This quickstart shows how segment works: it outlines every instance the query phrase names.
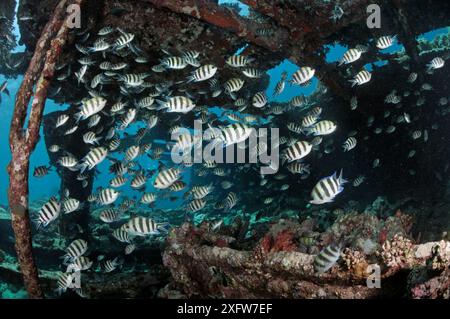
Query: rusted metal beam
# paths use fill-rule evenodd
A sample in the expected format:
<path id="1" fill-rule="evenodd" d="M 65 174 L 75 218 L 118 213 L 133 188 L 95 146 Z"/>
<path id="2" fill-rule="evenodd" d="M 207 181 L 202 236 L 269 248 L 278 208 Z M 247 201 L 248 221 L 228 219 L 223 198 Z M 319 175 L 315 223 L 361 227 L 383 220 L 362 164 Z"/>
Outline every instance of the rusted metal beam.
<path id="1" fill-rule="evenodd" d="M 15 236 L 15 247 L 26 290 L 31 298 L 43 298 L 44 294 L 39 284 L 38 271 L 34 261 L 32 249 L 32 240 L 28 204 L 29 186 L 28 181 L 30 160 L 30 156 L 38 141 L 40 125 L 49 87 L 55 71 L 55 64 L 62 51 L 67 39 L 69 30 L 68 23 L 69 17 L 66 17 L 67 0 L 61 0 L 55 9 L 51 19 L 44 28 L 16 98 L 15 106 L 10 131 L 10 147 L 12 159 L 8 166 L 9 179 L 8 196 L 9 205 L 11 210 L 12 225 Z M 33 87 L 36 87 L 32 103 L 30 116 L 27 129 L 24 129 L 29 101 L 33 95 Z M 70 2 L 80 5 L 84 0 L 75 0 Z"/>
<path id="2" fill-rule="evenodd" d="M 263 47 L 272 51 L 276 51 L 282 48 L 288 42 L 289 36 L 289 31 L 281 27 L 273 30 L 273 34 L 269 37 L 261 36 L 257 35 L 257 29 L 264 26 L 254 24 L 251 20 L 244 18 L 234 11 L 228 8 L 219 5 L 215 2 L 210 0 L 142 0 L 149 3 L 159 8 L 166 8 L 173 12 L 187 15 L 203 21 L 233 33 L 253 44 Z"/>

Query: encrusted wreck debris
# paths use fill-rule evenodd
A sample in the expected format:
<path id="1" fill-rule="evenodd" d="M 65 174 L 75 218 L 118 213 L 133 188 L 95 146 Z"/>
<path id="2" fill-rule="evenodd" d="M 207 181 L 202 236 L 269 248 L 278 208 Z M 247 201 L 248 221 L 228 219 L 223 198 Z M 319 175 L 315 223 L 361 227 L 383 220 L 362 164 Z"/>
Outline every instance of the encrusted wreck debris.
<path id="1" fill-rule="evenodd" d="M 206 222 L 197 227 L 187 223 L 169 233 L 164 257 L 164 265 L 169 268 L 172 274 L 172 283 L 159 293 L 168 298 L 180 296 L 207 298 L 332 298 L 431 297 L 448 297 L 449 289 L 448 272 L 450 252 L 450 242 L 445 241 L 422 244 L 414 244 L 410 237 L 409 222 L 405 225 L 405 219 L 409 219 L 408 215 L 399 214 L 384 221 L 367 214 L 350 214 L 340 217 L 327 232 L 314 235 L 318 240 L 305 241 L 313 232 L 314 223 L 311 219 L 300 223 L 294 220 L 281 220 L 274 222 L 268 232 L 259 239 L 254 246 L 242 251 L 234 238 L 223 234 L 231 231 L 225 228 L 218 234 L 209 232 L 210 225 Z M 314 261 L 317 251 L 342 237 L 351 244 L 342 252 L 340 261 L 327 274 L 317 274 L 314 270 Z M 378 266 L 380 286 L 375 285 L 375 274 Z M 416 275 L 420 268 L 420 276 Z"/>
<path id="2" fill-rule="evenodd" d="M 11 211 L 12 224 L 16 238 L 15 242 L 17 255 L 28 293 L 31 298 L 40 298 L 44 295 L 39 285 L 37 269 L 34 263 L 32 248 L 32 243 L 28 205 L 28 181 L 30 156 L 38 142 L 42 116 L 49 86 L 55 71 L 55 64 L 66 42 L 69 29 L 66 11 L 67 1 L 61 0 L 43 31 L 40 37 L 21 86 L 17 95 L 10 132 L 10 146 L 12 158 L 8 168 L 10 178 L 8 192 L 8 199 Z M 30 114 L 26 129 L 24 127 L 30 99 L 33 95 Z M 75 0 L 78 6 L 83 0 Z M 33 94 L 34 85 L 36 88 Z"/>

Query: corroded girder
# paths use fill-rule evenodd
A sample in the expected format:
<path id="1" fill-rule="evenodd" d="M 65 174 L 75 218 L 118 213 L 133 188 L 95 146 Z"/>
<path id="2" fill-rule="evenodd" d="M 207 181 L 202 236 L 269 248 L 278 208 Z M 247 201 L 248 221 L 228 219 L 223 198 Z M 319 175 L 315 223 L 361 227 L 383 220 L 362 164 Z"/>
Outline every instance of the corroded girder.
<path id="1" fill-rule="evenodd" d="M 28 183 L 30 156 L 39 139 L 39 131 L 48 90 L 55 71 L 55 64 L 62 51 L 67 39 L 69 28 L 66 11 L 68 0 L 61 0 L 55 9 L 53 14 L 44 29 L 36 47 L 34 54 L 17 95 L 10 131 L 10 147 L 12 160 L 8 166 L 9 180 L 8 199 L 11 210 L 12 225 L 16 239 L 15 246 L 26 289 L 31 298 L 40 298 L 45 297 L 39 284 L 38 271 L 34 261 L 32 249 L 32 240 L 28 204 L 29 187 Z M 34 94 L 30 116 L 26 129 L 24 128 L 29 102 Z M 84 0 L 75 0 L 71 2 L 80 5 Z M 35 94 L 32 93 L 35 86 Z"/>

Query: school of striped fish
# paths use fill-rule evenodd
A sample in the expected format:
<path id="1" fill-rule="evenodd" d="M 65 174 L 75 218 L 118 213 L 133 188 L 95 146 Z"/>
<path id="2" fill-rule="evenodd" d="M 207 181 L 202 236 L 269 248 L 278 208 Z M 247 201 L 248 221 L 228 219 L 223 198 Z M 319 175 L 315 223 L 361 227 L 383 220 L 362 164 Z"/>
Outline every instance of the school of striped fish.
<path id="1" fill-rule="evenodd" d="M 334 141 L 333 134 L 342 129 L 339 122 L 327 116 L 327 105 L 319 105 L 302 94 L 293 97 L 285 108 L 270 103 L 289 86 L 309 87 L 318 73 L 312 64 L 301 66 L 289 76 L 287 71 L 282 72 L 275 85 L 272 96 L 263 90 L 250 95 L 243 93 L 246 87 L 261 80 L 267 70 L 258 69 L 253 62 L 258 58 L 238 54 L 226 56 L 221 67 L 210 64 L 207 50 L 162 50 L 160 64 L 150 65 L 145 54 L 139 47 L 134 34 L 121 29 L 106 26 L 96 33 L 88 30 L 78 32 L 76 48 L 79 59 L 73 63 L 62 62 L 57 65 L 57 82 L 61 83 L 54 95 L 58 94 L 64 81 L 71 78 L 89 94 L 78 103 L 76 112 L 62 112 L 53 124 L 53 132 L 63 137 L 78 133 L 89 150 L 83 157 L 78 158 L 58 144 L 48 145 L 48 151 L 57 155 L 58 163 L 36 166 L 33 173 L 34 178 L 44 178 L 53 170 L 69 170 L 77 174 L 77 181 L 84 189 L 90 185 L 90 176 L 98 177 L 100 164 L 108 163 L 111 177 L 108 185 L 96 188 L 86 202 L 82 202 L 64 189 L 44 203 L 35 216 L 36 225 L 40 231 L 55 223 L 62 214 L 75 214 L 88 205 L 91 211 L 99 210 L 98 221 L 109 225 L 111 235 L 123 249 L 123 255 L 133 254 L 139 247 L 135 241 L 137 237 L 165 236 L 171 228 L 170 218 L 157 219 L 150 215 L 129 214 L 131 208 L 153 208 L 162 200 L 172 199 L 179 202 L 186 219 L 195 220 L 210 208 L 225 213 L 239 209 L 247 194 L 236 189 L 234 174 L 244 175 L 255 170 L 259 164 L 237 164 L 237 171 L 213 161 L 195 163 L 186 156 L 180 165 L 173 163 L 164 155 L 178 153 L 187 154 L 207 141 L 214 141 L 226 149 L 249 139 L 252 128 L 271 127 L 271 119 L 287 112 L 297 112 L 282 130 L 290 133 L 280 136 L 277 146 L 280 151 L 281 172 L 271 175 L 260 175 L 260 184 L 249 187 L 273 190 L 259 200 L 265 206 L 277 201 L 274 190 L 281 194 L 289 189 L 290 185 L 284 181 L 289 173 L 301 180 L 308 179 L 319 161 L 307 161 L 315 153 L 317 159 L 335 152 L 352 153 L 369 137 L 358 136 L 358 132 L 351 130 L 343 141 Z M 427 143 L 429 134 L 438 127 L 420 128 L 415 111 L 401 104 L 403 97 L 413 94 L 417 96 L 417 107 L 426 103 L 422 92 L 433 89 L 425 82 L 419 91 L 398 92 L 394 89 L 385 99 L 385 104 L 394 106 L 383 115 L 391 120 L 391 125 L 376 127 L 375 117 L 367 117 L 367 127 L 374 127 L 373 134 L 390 134 L 399 130 L 407 131 L 411 139 Z M 90 270 L 96 262 L 105 273 L 114 272 L 123 265 L 123 256 L 102 260 L 89 260 L 89 242 L 77 238 L 67 246 L 62 262 L 68 268 L 57 281 L 60 293 L 69 288 L 73 273 Z M 370 182 L 362 172 L 350 179 L 342 167 L 337 166 L 330 174 L 316 180 L 305 205 L 324 205 L 332 202 L 350 187 L 362 187 Z M 168 141 L 175 132 L 186 132 L 181 119 L 188 117 L 201 122 L 208 130 L 201 141 L 194 134 L 180 133 L 176 140 L 165 143 L 149 141 L 148 137 L 164 123 L 170 128 L 165 133 Z M 358 86 L 369 86 L 375 72 L 363 68 L 349 75 L 347 85 L 356 88 L 348 106 L 353 112 L 360 107 L 357 92 Z M 314 264 L 316 271 L 322 273 L 328 271 L 339 258 L 343 243 L 335 243 L 318 254 Z M 444 68 L 446 60 L 438 55 L 423 66 L 423 74 L 407 73 L 403 78 L 404 82 L 413 83 Z M 347 50 L 335 67 L 344 68 L 363 58 L 369 47 L 359 46 Z M 219 114 L 207 106 L 198 104 L 198 96 L 228 99 L 233 108 Z M 388 49 L 398 41 L 395 36 L 386 35 L 372 42 L 377 51 Z M 194 164 L 197 177 L 209 177 L 209 182 L 191 185 L 186 177 Z M 159 83 L 151 82 L 154 73 L 167 73 L 178 80 Z M 133 71 L 133 64 L 148 65 L 148 73 L 138 73 Z M 259 155 L 275 145 L 259 144 L 256 151 Z M 221 227 L 223 220 L 214 215 L 213 232 Z M 420 148 L 419 144 L 416 150 L 406 150 L 404 158 L 412 158 Z M 223 67 L 235 75 L 225 79 L 220 76 Z M 373 161 L 373 169 L 381 167 L 382 161 L 376 156 Z M 441 108 L 450 112 L 447 99 L 443 97 Z M 146 168 L 142 163 L 143 158 L 150 159 L 154 165 Z M 118 88 L 116 95 L 107 94 L 112 86 Z M 133 198 L 127 196 L 131 189 L 138 195 Z M 131 127 L 138 127 L 135 134 L 128 133 Z M 252 114 L 252 110 L 258 109 L 257 115 Z"/>

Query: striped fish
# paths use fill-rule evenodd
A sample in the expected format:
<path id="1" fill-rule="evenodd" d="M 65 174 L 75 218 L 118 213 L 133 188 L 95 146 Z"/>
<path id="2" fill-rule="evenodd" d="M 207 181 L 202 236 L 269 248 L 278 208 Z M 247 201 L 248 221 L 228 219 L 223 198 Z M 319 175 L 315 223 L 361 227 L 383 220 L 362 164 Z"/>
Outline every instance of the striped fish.
<path id="1" fill-rule="evenodd" d="M 356 110 L 358 106 L 358 100 L 356 96 L 353 96 L 350 101 L 350 109 L 352 110 Z"/>
<path id="2" fill-rule="evenodd" d="M 301 124 L 303 128 L 307 128 L 310 127 L 316 123 L 318 119 L 318 117 L 314 115 L 307 115 L 302 119 L 302 123 Z"/>
<path id="3" fill-rule="evenodd" d="M 247 64 L 251 63 L 255 59 L 250 58 L 246 56 L 240 55 L 234 55 L 227 58 L 226 63 L 227 64 L 232 67 L 243 67 L 247 66 Z"/>
<path id="4" fill-rule="evenodd" d="M 204 167 L 209 168 L 214 168 L 218 165 L 217 164 L 214 160 L 205 160 L 205 162 L 203 164 Z"/>
<path id="5" fill-rule="evenodd" d="M 102 222 L 109 223 L 111 223 L 120 220 L 122 216 L 122 214 L 121 212 L 117 210 L 112 208 L 109 208 L 104 210 L 100 213 L 99 218 Z"/>
<path id="6" fill-rule="evenodd" d="M 61 211 L 61 206 L 60 204 L 55 197 L 52 197 L 49 201 L 42 206 L 38 213 L 38 217 L 35 220 L 36 225 L 39 230 L 41 227 L 45 227 L 47 226 L 58 217 Z"/>
<path id="7" fill-rule="evenodd" d="M 324 273 L 334 266 L 340 257 L 341 251 L 342 248 L 338 245 L 332 244 L 323 249 L 318 255 L 317 254 L 314 260 L 314 268 L 317 273 Z"/>
<path id="8" fill-rule="evenodd" d="M 290 103 L 291 106 L 295 107 L 299 107 L 305 104 L 306 102 L 305 97 L 303 95 L 299 95 L 292 98 L 289 103 Z"/>
<path id="9" fill-rule="evenodd" d="M 136 74 L 126 74 L 120 76 L 121 81 L 124 82 L 125 85 L 129 87 L 140 87 L 144 82 L 144 80 L 140 75 Z"/>
<path id="10" fill-rule="evenodd" d="M 224 209 L 227 211 L 231 210 L 236 204 L 237 202 L 237 195 L 233 192 L 229 192 L 231 193 L 228 193 L 224 201 Z"/>
<path id="11" fill-rule="evenodd" d="M 114 43 L 116 51 L 117 50 L 126 46 L 134 40 L 135 35 L 131 33 L 127 33 L 122 31 L 121 30 L 122 34 Z"/>
<path id="12" fill-rule="evenodd" d="M 100 115 L 96 114 L 92 115 L 89 119 L 88 124 L 88 128 L 91 128 L 95 126 L 99 123 L 101 119 Z"/>
<path id="13" fill-rule="evenodd" d="M 381 50 L 386 49 L 393 45 L 394 42 L 396 38 L 396 36 L 390 37 L 392 36 L 383 36 L 379 38 L 378 38 L 376 42 L 376 44 L 377 48 Z"/>
<path id="14" fill-rule="evenodd" d="M 115 30 L 110 26 L 106 26 L 99 30 L 98 35 L 100 36 L 104 36 L 109 34 Z"/>
<path id="15" fill-rule="evenodd" d="M 387 95 L 385 99 L 385 103 L 396 104 L 400 103 L 401 101 L 401 97 L 396 94 L 397 93 L 395 90 L 388 95 Z"/>
<path id="16" fill-rule="evenodd" d="M 99 141 L 103 138 L 101 137 L 96 137 L 96 134 L 90 130 L 83 135 L 83 140 L 86 144 L 97 145 L 99 144 Z"/>
<path id="17" fill-rule="evenodd" d="M 268 37 L 270 37 L 274 35 L 274 30 L 270 28 L 259 28 L 256 30 L 256 34 L 259 36 Z"/>
<path id="18" fill-rule="evenodd" d="M 109 171 L 114 174 L 117 175 L 123 176 L 124 175 L 128 172 L 128 167 L 121 162 L 119 161 L 117 162 L 116 162 L 109 167 Z"/>
<path id="19" fill-rule="evenodd" d="M 171 152 L 175 154 L 177 154 L 181 152 L 182 154 L 189 153 L 194 145 L 198 143 L 199 137 L 191 134 L 189 133 L 185 133 L 187 134 L 180 134 L 177 138 L 175 143 L 172 148 Z"/>
<path id="20" fill-rule="evenodd" d="M 228 119 L 230 119 L 232 121 L 239 122 L 241 121 L 241 117 L 238 115 L 234 113 L 227 113 L 226 115 Z"/>
<path id="21" fill-rule="evenodd" d="M 153 151 L 151 157 L 154 160 L 158 160 L 160 158 L 164 151 L 162 148 L 158 147 L 156 147 Z"/>
<path id="22" fill-rule="evenodd" d="M 130 161 L 134 160 L 139 154 L 140 147 L 137 145 L 133 145 L 135 146 L 130 146 L 126 151 L 124 160 L 129 162 Z"/>
<path id="23" fill-rule="evenodd" d="M 412 133 L 412 138 L 414 139 L 418 139 L 422 136 L 422 132 L 419 130 L 417 130 Z"/>
<path id="24" fill-rule="evenodd" d="M 160 105 L 159 109 L 166 109 L 168 113 L 169 112 L 174 113 L 183 113 L 185 114 L 189 112 L 194 109 L 196 105 L 195 104 L 189 97 L 181 96 L 174 96 L 169 99 L 165 102 L 161 101 L 157 101 Z"/>
<path id="25" fill-rule="evenodd" d="M 104 71 L 111 70 L 112 64 L 111 62 L 107 61 L 103 62 L 99 65 L 99 67 L 100 69 Z"/>
<path id="26" fill-rule="evenodd" d="M 121 140 L 119 138 L 115 138 L 111 140 L 108 145 L 108 150 L 112 152 L 116 150 L 118 150 L 116 149 L 120 146 Z"/>
<path id="27" fill-rule="evenodd" d="M 79 112 L 75 114 L 76 121 L 79 122 L 80 120 L 84 120 L 97 113 L 103 110 L 107 102 L 103 97 L 98 96 L 83 102 Z"/>
<path id="28" fill-rule="evenodd" d="M 69 262 L 72 262 L 79 257 L 85 254 L 88 248 L 88 245 L 86 241 L 82 239 L 78 239 L 76 240 L 75 240 L 68 246 L 66 250 L 66 254 L 61 258 L 65 258 L 64 259 L 63 263 L 65 264 Z"/>
<path id="29" fill-rule="evenodd" d="M 64 214 L 68 214 L 73 212 L 76 211 L 81 208 L 80 201 L 74 198 L 67 198 L 69 199 L 65 199 L 62 203 L 62 207 Z"/>
<path id="30" fill-rule="evenodd" d="M 191 190 L 192 196 L 193 194 L 194 199 L 202 199 L 214 190 L 214 188 L 211 183 L 210 185 L 204 186 L 194 186 Z"/>
<path id="31" fill-rule="evenodd" d="M 155 100 L 154 97 L 150 96 L 148 96 L 146 97 L 141 99 L 137 102 L 136 106 L 140 108 L 146 108 L 150 109 L 150 108 L 153 104 Z"/>
<path id="32" fill-rule="evenodd" d="M 152 66 L 151 69 L 153 72 L 157 73 L 161 73 L 165 71 L 166 70 L 165 65 L 166 64 L 161 63 L 160 64 Z"/>
<path id="33" fill-rule="evenodd" d="M 80 256 L 80 257 L 76 259 L 71 263 L 69 264 L 67 268 L 67 272 L 73 271 L 78 272 L 78 271 L 82 271 L 90 269 L 92 267 L 93 263 L 89 258 L 84 256 Z"/>
<path id="34" fill-rule="evenodd" d="M 252 129 L 246 125 L 241 123 L 236 123 L 228 126 L 223 129 L 222 130 L 220 139 L 222 140 L 225 145 L 226 146 L 227 146 L 245 141 L 250 135 L 252 131 Z"/>
<path id="35" fill-rule="evenodd" d="M 98 198 L 97 200 L 99 204 L 104 205 L 108 205 L 114 203 L 117 199 L 120 193 L 117 191 L 111 188 L 107 188 L 102 190 L 101 190 L 98 196 Z"/>
<path id="36" fill-rule="evenodd" d="M 372 74 L 366 70 L 363 70 L 361 71 L 355 75 L 355 76 L 352 80 L 348 80 L 352 83 L 352 87 L 356 85 L 362 85 L 369 82 L 371 80 Z"/>
<path id="37" fill-rule="evenodd" d="M 84 77 L 87 71 L 88 67 L 87 65 L 83 65 L 79 70 L 80 71 L 75 72 L 75 75 L 78 81 L 78 84 L 82 82 L 84 83 L 85 82 Z"/>
<path id="38" fill-rule="evenodd" d="M 196 212 L 204 208 L 206 204 L 206 202 L 202 199 L 194 199 L 187 205 L 186 210 L 188 212 Z"/>
<path id="39" fill-rule="evenodd" d="M 103 75 L 103 74 L 99 73 L 101 74 L 97 74 L 94 78 L 92 78 L 90 85 L 91 88 L 94 89 L 100 84 L 104 82 Z"/>
<path id="40" fill-rule="evenodd" d="M 118 62 L 120 63 L 112 64 L 111 64 L 110 68 L 112 69 L 110 70 L 116 71 L 125 69 L 128 65 L 127 63 L 123 62 Z"/>
<path id="41" fill-rule="evenodd" d="M 131 239 L 127 231 L 124 230 L 120 228 L 113 230 L 112 236 L 116 239 L 121 242 L 128 243 L 132 242 L 131 241 Z"/>
<path id="42" fill-rule="evenodd" d="M 226 175 L 226 174 L 223 168 L 214 168 L 213 170 L 213 174 L 217 176 L 222 176 L 222 177 Z"/>
<path id="43" fill-rule="evenodd" d="M 150 143 L 146 144 L 143 144 L 140 148 L 140 155 L 148 153 L 151 150 L 152 144 Z"/>
<path id="44" fill-rule="evenodd" d="M 339 65 L 345 64 L 349 64 L 354 62 L 358 60 L 361 56 L 362 52 L 360 50 L 353 48 L 345 52 L 342 58 L 339 63 Z"/>
<path id="45" fill-rule="evenodd" d="M 40 178 L 46 176 L 48 174 L 52 167 L 50 166 L 37 166 L 39 167 L 35 167 L 33 174 L 34 177 Z"/>
<path id="46" fill-rule="evenodd" d="M 245 81 L 239 78 L 232 78 L 225 82 L 224 86 L 225 90 L 230 96 L 234 97 L 234 94 L 232 93 L 239 91 L 243 86 L 245 82 Z"/>
<path id="47" fill-rule="evenodd" d="M 59 116 L 58 117 L 56 121 L 55 128 L 57 128 L 64 125 L 69 120 L 69 116 L 65 114 L 63 114 Z"/>
<path id="48" fill-rule="evenodd" d="M 155 193 L 144 193 L 141 198 L 140 202 L 143 204 L 150 204 L 154 202 L 155 202 L 157 197 Z"/>
<path id="49" fill-rule="evenodd" d="M 112 114 L 118 113 L 122 113 L 122 112 L 127 105 L 128 104 L 120 101 L 116 103 L 111 107 L 111 110 L 110 110 Z"/>
<path id="50" fill-rule="evenodd" d="M 60 274 L 57 281 L 57 287 L 56 291 L 59 295 L 67 291 L 68 288 L 72 288 L 74 284 L 74 282 L 73 284 L 75 278 L 73 273 L 66 273 L 66 272 Z"/>
<path id="51" fill-rule="evenodd" d="M 220 184 L 223 189 L 226 190 L 232 187 L 233 185 L 234 184 L 229 181 L 222 181 L 224 182 L 220 182 L 222 183 Z"/>
<path id="52" fill-rule="evenodd" d="M 183 58 L 186 63 L 191 66 L 196 67 L 200 67 L 201 65 L 201 64 L 197 59 L 192 57 L 188 57 L 184 56 Z"/>
<path id="53" fill-rule="evenodd" d="M 288 148 L 286 150 L 284 154 L 283 154 L 285 159 L 289 162 L 292 162 L 303 158 L 308 155 L 311 151 L 312 150 L 312 146 L 309 142 L 305 141 L 298 141 Z"/>
<path id="54" fill-rule="evenodd" d="M 187 50 L 185 51 L 184 51 L 182 55 L 183 55 L 183 57 L 193 58 L 196 59 L 200 56 L 200 52 L 199 52 L 195 50 Z"/>
<path id="55" fill-rule="evenodd" d="M 252 101 L 252 105 L 257 108 L 261 108 L 265 106 L 267 103 L 268 102 L 267 99 L 265 92 L 261 91 L 262 92 L 258 92 L 253 96 Z"/>
<path id="56" fill-rule="evenodd" d="M 292 79 L 291 79 L 290 83 L 298 85 L 307 85 L 312 78 L 314 77 L 315 73 L 315 69 L 308 67 L 302 67 L 292 75 Z"/>
<path id="57" fill-rule="evenodd" d="M 314 108 L 310 110 L 307 114 L 307 116 L 312 116 L 319 117 L 321 114 L 323 110 L 321 107 L 314 107 Z"/>
<path id="58" fill-rule="evenodd" d="M 437 57 L 433 59 L 427 64 L 428 70 L 433 70 L 441 68 L 445 65 L 445 61 L 440 57 Z"/>
<path id="59" fill-rule="evenodd" d="M 337 127 L 335 123 L 331 121 L 325 120 L 317 123 L 311 127 L 306 129 L 309 134 L 311 134 L 311 133 L 316 136 L 332 134 L 335 131 Z"/>
<path id="60" fill-rule="evenodd" d="M 74 126 L 69 129 L 65 131 L 64 136 L 66 136 L 74 133 L 78 128 L 78 126 Z"/>
<path id="61" fill-rule="evenodd" d="M 418 76 L 418 74 L 414 72 L 413 72 L 408 76 L 407 81 L 409 83 L 413 83 L 417 80 Z"/>
<path id="62" fill-rule="evenodd" d="M 186 82 L 198 82 L 207 80 L 213 77 L 216 73 L 218 69 L 217 67 L 211 64 L 207 64 L 200 67 L 192 73 L 192 75 L 188 77 L 188 81 Z"/>
<path id="63" fill-rule="evenodd" d="M 279 95 L 284 91 L 285 87 L 285 81 L 287 76 L 287 72 L 284 71 L 281 76 L 281 78 L 277 83 L 274 90 L 274 94 L 272 95 L 277 96 Z"/>
<path id="64" fill-rule="evenodd" d="M 287 124 L 287 128 L 292 132 L 299 134 L 303 132 L 303 126 L 297 123 L 291 122 Z"/>
<path id="65" fill-rule="evenodd" d="M 305 164 L 301 162 L 293 162 L 288 165 L 287 168 L 292 174 L 299 174 L 306 173 L 310 173 L 310 166 L 309 164 Z"/>
<path id="66" fill-rule="evenodd" d="M 153 186 L 156 188 L 161 189 L 165 189 L 169 187 L 176 181 L 181 177 L 181 170 L 177 168 L 168 168 L 170 169 L 163 170 L 158 173 L 155 179 Z"/>
<path id="67" fill-rule="evenodd" d="M 359 186 L 364 182 L 365 178 L 365 176 L 362 175 L 358 176 L 358 177 L 354 179 L 353 184 L 354 187 L 358 187 Z"/>
<path id="68" fill-rule="evenodd" d="M 129 126 L 134 120 L 136 116 L 137 112 L 136 109 L 129 109 L 125 114 L 120 120 L 119 130 L 123 130 Z"/>
<path id="69" fill-rule="evenodd" d="M 113 271 L 119 266 L 122 264 L 118 261 L 118 257 L 116 257 L 116 258 L 112 260 L 108 260 L 104 263 L 103 268 L 106 273 L 109 273 Z"/>
<path id="70" fill-rule="evenodd" d="M 156 126 L 158 122 L 158 116 L 154 115 L 151 115 L 147 120 L 146 124 L 147 124 L 146 128 L 149 130 Z"/>
<path id="71" fill-rule="evenodd" d="M 175 69 L 179 70 L 180 69 L 184 69 L 188 64 L 184 58 L 175 56 L 173 57 L 168 57 L 162 60 L 161 63 L 167 68 L 171 69 Z"/>
<path id="72" fill-rule="evenodd" d="M 130 244 L 126 246 L 124 250 L 124 254 L 127 255 L 131 254 L 136 248 L 136 245 L 134 244 Z"/>
<path id="73" fill-rule="evenodd" d="M 183 190 L 186 186 L 186 185 L 187 184 L 182 181 L 177 181 L 173 183 L 169 188 L 171 191 L 176 192 Z M 186 167 L 186 164 L 185 165 Z"/>
<path id="74" fill-rule="evenodd" d="M 241 107 L 245 106 L 247 105 L 247 101 L 243 98 L 239 98 L 235 100 L 234 103 L 236 106 Z"/>
<path id="75" fill-rule="evenodd" d="M 317 136 L 313 138 L 311 142 L 311 143 L 313 146 L 317 146 L 321 144 L 323 140 L 324 139 L 320 136 Z"/>
<path id="76" fill-rule="evenodd" d="M 242 70 L 242 73 L 249 78 L 253 78 L 253 79 L 257 78 L 261 78 L 264 74 L 265 73 L 260 70 L 256 68 L 248 67 Z"/>
<path id="77" fill-rule="evenodd" d="M 347 182 L 342 176 L 342 169 L 338 178 L 336 175 L 336 171 L 333 175 L 323 178 L 316 184 L 311 193 L 312 200 L 309 202 L 312 204 L 316 204 L 316 205 L 333 202 L 334 198 L 343 191 L 343 184 Z"/>
<path id="78" fill-rule="evenodd" d="M 122 186 L 126 183 L 128 179 L 124 177 L 119 175 L 119 176 L 114 177 L 110 182 L 110 186 L 115 187 L 117 188 Z"/>
<path id="79" fill-rule="evenodd" d="M 351 150 L 356 147 L 357 143 L 357 142 L 356 138 L 352 137 L 349 137 L 343 144 L 342 146 L 344 151 L 346 152 Z"/>
<path id="80" fill-rule="evenodd" d="M 153 219 L 140 216 L 130 219 L 125 226 L 126 231 L 131 235 L 140 236 L 155 235 L 159 235 L 161 231 L 166 232 L 165 227 L 169 224 L 165 223 L 156 223 Z"/>
<path id="81" fill-rule="evenodd" d="M 60 150 L 60 146 L 55 144 L 51 145 L 48 149 L 51 153 L 55 153 L 59 151 Z"/>
<path id="82" fill-rule="evenodd" d="M 111 45 L 104 40 L 105 39 L 100 38 L 96 41 L 95 41 L 93 45 L 90 49 L 91 52 L 100 52 L 108 50 L 111 46 Z"/>
<path id="83" fill-rule="evenodd" d="M 98 148 L 94 148 L 82 159 L 82 163 L 80 165 L 80 172 L 83 173 L 86 169 L 91 170 L 105 159 L 108 153 L 107 149 L 103 147 L 96 147 Z"/>
<path id="84" fill-rule="evenodd" d="M 139 174 L 134 177 L 131 182 L 131 188 L 136 189 L 140 189 L 144 187 L 147 180 L 147 177 L 141 174 Z"/>

